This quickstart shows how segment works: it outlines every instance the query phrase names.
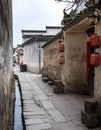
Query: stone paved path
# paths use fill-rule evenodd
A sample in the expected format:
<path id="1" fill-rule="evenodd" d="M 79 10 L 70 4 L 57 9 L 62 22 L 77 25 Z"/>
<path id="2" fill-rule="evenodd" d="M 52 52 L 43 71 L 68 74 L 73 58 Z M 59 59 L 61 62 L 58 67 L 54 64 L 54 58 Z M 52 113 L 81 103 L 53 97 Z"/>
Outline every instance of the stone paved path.
<path id="1" fill-rule="evenodd" d="M 53 93 L 52 86 L 50 86 L 46 83 L 43 83 L 41 79 L 41 75 L 36 75 L 31 73 L 25 72 L 20 72 L 19 70 L 15 70 L 15 74 L 17 74 L 19 78 L 21 89 L 22 96 L 23 102 L 23 113 L 26 129 L 27 130 L 89 130 L 81 123 L 80 119 L 81 115 L 80 116 L 81 111 L 83 108 L 83 104 L 84 98 L 80 96 L 73 94 L 61 94 L 57 95 Z M 101 129 L 97 128 L 95 129 L 91 129 L 94 130 L 101 130 Z"/>

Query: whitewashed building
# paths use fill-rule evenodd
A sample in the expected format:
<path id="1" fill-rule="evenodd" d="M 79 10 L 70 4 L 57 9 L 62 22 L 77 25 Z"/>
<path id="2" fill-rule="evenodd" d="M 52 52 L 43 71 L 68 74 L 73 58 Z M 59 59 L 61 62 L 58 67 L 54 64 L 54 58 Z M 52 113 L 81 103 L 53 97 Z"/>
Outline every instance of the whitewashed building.
<path id="1" fill-rule="evenodd" d="M 41 47 L 43 45 L 48 41 L 54 37 L 62 28 L 63 27 L 56 27 L 50 26 L 46 26 L 46 30 L 22 30 L 23 45 L 24 47 L 24 62 L 23 60 L 24 64 L 28 65 L 27 66 L 27 71 L 29 71 L 35 73 L 41 73 L 43 54 Z"/>

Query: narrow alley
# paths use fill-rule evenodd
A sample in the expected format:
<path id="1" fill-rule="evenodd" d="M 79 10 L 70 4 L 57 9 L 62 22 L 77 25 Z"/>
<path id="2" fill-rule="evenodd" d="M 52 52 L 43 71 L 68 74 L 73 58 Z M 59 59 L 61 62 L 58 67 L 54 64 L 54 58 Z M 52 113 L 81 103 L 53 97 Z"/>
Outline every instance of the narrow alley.
<path id="1" fill-rule="evenodd" d="M 0 130 L 101 130 L 101 61 L 101 0 L 42 0 L 38 1 L 34 0 L 0 0 Z"/>
<path id="2" fill-rule="evenodd" d="M 80 96 L 73 94 L 55 94 L 54 95 L 52 87 L 54 86 L 49 86 L 48 84 L 43 82 L 42 79 L 41 75 L 27 72 L 20 72 L 19 67 L 18 68 L 14 70 L 15 74 L 19 76 L 18 77 L 20 84 L 22 96 L 23 106 L 23 116 L 25 124 L 26 130 L 88 130 L 81 122 L 81 111 L 83 108 L 84 101 L 85 97 Z M 92 130 L 101 130 L 98 128 L 94 129 Z"/>

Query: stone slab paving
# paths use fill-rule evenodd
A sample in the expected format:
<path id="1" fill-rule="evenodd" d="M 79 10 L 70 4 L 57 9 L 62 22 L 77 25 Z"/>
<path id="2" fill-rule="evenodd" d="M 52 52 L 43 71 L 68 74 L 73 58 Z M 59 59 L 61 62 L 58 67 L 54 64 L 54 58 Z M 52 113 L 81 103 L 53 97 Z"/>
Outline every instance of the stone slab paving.
<path id="1" fill-rule="evenodd" d="M 26 130 L 88 130 L 81 122 L 81 111 L 83 108 L 84 97 L 73 94 L 61 94 L 57 95 L 53 93 L 53 89 L 51 88 L 54 86 L 50 86 L 46 83 L 43 83 L 41 77 L 41 75 L 38 75 L 27 72 L 20 72 L 18 67 L 18 69 L 14 69 L 14 73 L 18 76 L 21 88 L 22 97 L 23 105 L 23 116 L 26 128 Z M 88 129 L 91 130 L 101 130 L 101 128 L 97 128 L 95 129 Z"/>
<path id="2" fill-rule="evenodd" d="M 30 125 L 26 126 L 26 130 L 49 130 L 53 127 L 48 123 L 41 123 L 43 124 L 38 124 L 32 125 L 28 126 Z"/>

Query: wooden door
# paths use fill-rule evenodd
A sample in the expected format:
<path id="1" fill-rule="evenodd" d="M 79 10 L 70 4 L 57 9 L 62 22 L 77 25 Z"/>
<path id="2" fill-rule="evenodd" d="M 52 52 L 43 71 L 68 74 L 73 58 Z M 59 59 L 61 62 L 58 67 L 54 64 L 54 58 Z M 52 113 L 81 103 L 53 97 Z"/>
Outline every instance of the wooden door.
<path id="1" fill-rule="evenodd" d="M 88 40 L 87 45 L 87 80 L 89 92 L 89 94 L 93 96 L 94 92 L 94 67 L 90 65 L 90 56 L 93 52 L 94 54 L 94 49 L 90 46 L 90 42 Z"/>

